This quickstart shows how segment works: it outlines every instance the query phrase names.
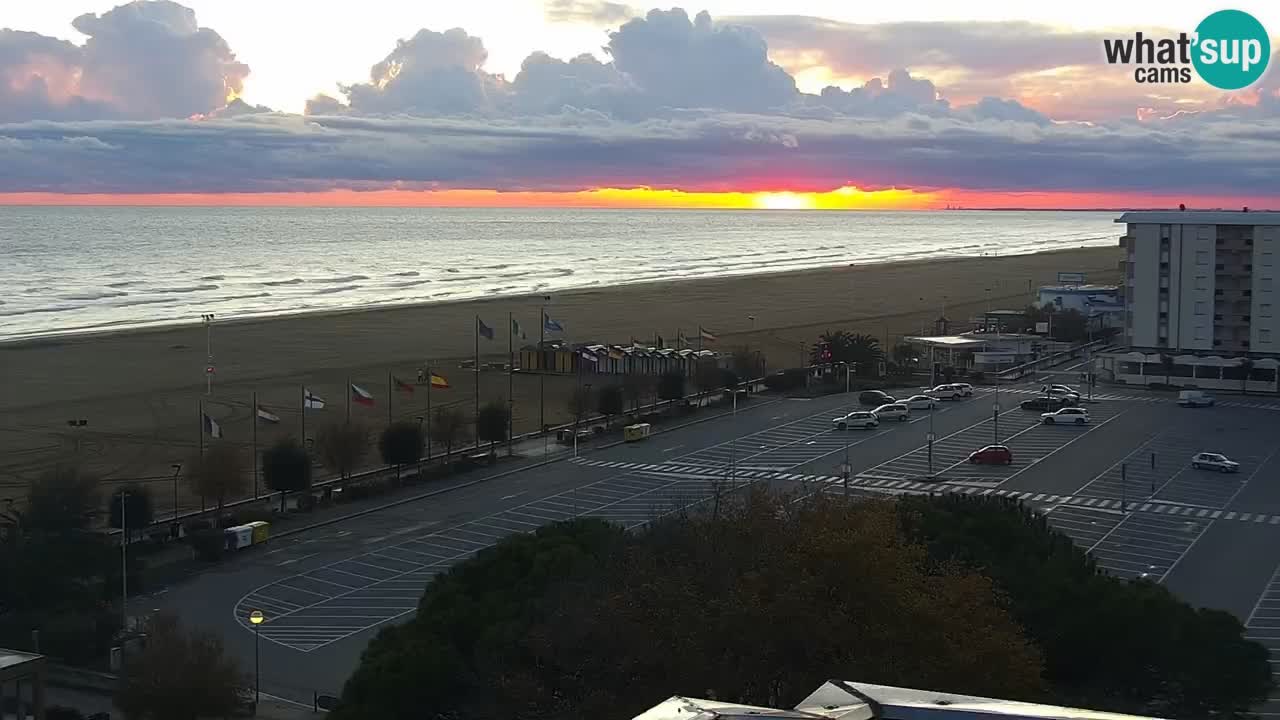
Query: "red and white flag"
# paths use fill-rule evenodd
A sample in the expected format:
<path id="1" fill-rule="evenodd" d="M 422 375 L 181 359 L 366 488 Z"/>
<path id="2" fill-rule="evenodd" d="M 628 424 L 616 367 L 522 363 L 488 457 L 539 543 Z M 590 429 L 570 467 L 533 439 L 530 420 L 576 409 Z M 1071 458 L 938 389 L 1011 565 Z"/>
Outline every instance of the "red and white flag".
<path id="1" fill-rule="evenodd" d="M 369 392 L 354 384 L 350 384 L 351 394 L 351 401 L 368 406 L 373 406 L 375 402 L 373 397 Z"/>

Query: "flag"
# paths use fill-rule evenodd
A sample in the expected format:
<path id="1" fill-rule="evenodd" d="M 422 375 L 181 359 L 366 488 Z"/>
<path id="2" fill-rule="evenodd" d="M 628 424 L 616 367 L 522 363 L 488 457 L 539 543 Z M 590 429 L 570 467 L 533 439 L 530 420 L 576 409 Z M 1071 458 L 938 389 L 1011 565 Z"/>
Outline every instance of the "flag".
<path id="1" fill-rule="evenodd" d="M 494 340 L 494 329 L 488 326 L 477 316 L 476 320 L 477 324 L 477 331 L 481 337 L 482 336 L 489 340 Z"/>
<path id="2" fill-rule="evenodd" d="M 323 409 L 325 406 L 325 401 L 321 398 L 308 390 L 304 390 L 304 394 L 303 405 L 305 409 Z"/>
<path id="3" fill-rule="evenodd" d="M 368 406 L 375 405 L 373 396 L 367 391 L 354 384 L 350 384 L 351 396 L 351 401 Z"/>
<path id="4" fill-rule="evenodd" d="M 702 340 L 713 342 L 717 341 L 717 336 L 712 333 L 699 325 L 699 333 Z"/>
<path id="5" fill-rule="evenodd" d="M 434 373 L 430 373 L 430 383 L 432 388 L 442 389 L 446 389 L 450 387 L 450 384 L 444 376 Z"/>
<path id="6" fill-rule="evenodd" d="M 626 354 L 621 350 L 614 347 L 609 347 L 608 354 L 610 358 L 618 360 L 622 360 L 626 358 Z"/>
<path id="7" fill-rule="evenodd" d="M 687 340 L 683 334 L 682 331 L 678 331 L 676 345 L 676 349 L 683 349 L 687 344 Z"/>
<path id="8" fill-rule="evenodd" d="M 202 413 L 204 429 L 205 432 L 213 438 L 222 438 L 222 432 L 219 424 L 208 415 Z"/>
<path id="9" fill-rule="evenodd" d="M 514 337 L 518 337 L 523 340 L 527 339 L 518 321 L 512 318 L 511 323 L 511 335 Z"/>
<path id="10" fill-rule="evenodd" d="M 256 417 L 270 423 L 279 423 L 281 418 L 263 408 L 260 404 L 256 408 Z"/>
<path id="11" fill-rule="evenodd" d="M 657 335 L 655 339 L 655 347 L 661 350 L 664 346 L 664 340 L 661 335 Z"/>
<path id="12" fill-rule="evenodd" d="M 582 350 L 580 353 L 582 358 L 590 362 L 594 363 L 598 362 L 598 357 L 594 354 L 586 350 Z"/>
<path id="13" fill-rule="evenodd" d="M 412 394 L 414 391 L 414 386 L 403 381 L 398 378 L 393 376 L 393 381 L 396 389 L 405 392 Z"/>
<path id="14" fill-rule="evenodd" d="M 563 332 L 564 329 L 561 323 L 550 318 L 549 314 L 544 312 L 544 327 L 547 332 Z"/>

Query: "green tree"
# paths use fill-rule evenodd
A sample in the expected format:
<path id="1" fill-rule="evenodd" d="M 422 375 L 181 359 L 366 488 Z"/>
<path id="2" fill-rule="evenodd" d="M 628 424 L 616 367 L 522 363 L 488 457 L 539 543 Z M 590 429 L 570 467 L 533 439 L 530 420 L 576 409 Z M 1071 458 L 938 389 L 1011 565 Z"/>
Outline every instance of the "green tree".
<path id="1" fill-rule="evenodd" d="M 321 462 L 332 471 L 337 471 L 341 479 L 346 479 L 365 457 L 369 450 L 370 442 L 369 429 L 364 425 L 355 421 L 333 422 L 321 428 L 316 439 Z"/>
<path id="2" fill-rule="evenodd" d="M 89 528 L 101 511 L 99 491 L 100 479 L 75 465 L 65 465 L 39 475 L 29 488 L 26 507 L 19 512 L 20 522 L 25 532 L 43 532 L 53 534 L 60 534 Z"/>
<path id="3" fill-rule="evenodd" d="M 379 439 L 379 451 L 384 463 L 395 466 L 397 483 L 399 483 L 402 465 L 417 463 L 423 454 L 425 442 L 422 430 L 416 422 L 399 421 L 386 426 Z"/>
<path id="4" fill-rule="evenodd" d="M 873 677 L 878 681 L 1017 698 L 1039 697 L 1041 658 L 1001 607 L 989 581 L 966 569 L 931 564 L 923 547 L 904 541 L 892 503 L 882 502 L 845 503 L 827 500 L 793 503 L 757 494 L 726 508 L 718 519 L 702 514 L 659 521 L 643 533 L 627 533 L 594 520 L 577 520 L 508 539 L 437 577 L 428 587 L 413 622 L 381 631 L 344 689 L 335 718 L 409 717 L 428 707 L 438 716 L 462 719 L 521 716 L 542 718 L 631 717 L 671 694 L 713 693 L 721 700 L 774 706 L 794 704 L 828 677 Z"/>
<path id="5" fill-rule="evenodd" d="M 623 388 L 618 385 L 606 385 L 600 389 L 597 398 L 597 411 L 606 417 L 606 425 L 611 426 L 613 417 L 623 413 L 625 401 Z"/>
<path id="6" fill-rule="evenodd" d="M 235 716 L 252 702 L 251 679 L 233 658 L 225 653 L 221 641 L 215 634 L 201 630 L 184 630 L 174 616 L 160 613 L 148 622 L 146 647 L 126 663 L 118 681 L 114 701 L 127 717 L 139 720 L 197 720 L 201 718 L 222 718 Z"/>
<path id="7" fill-rule="evenodd" d="M 454 405 L 438 407 L 432 414 L 432 423 L 430 427 L 430 438 L 432 442 L 445 445 L 446 449 L 446 458 L 451 454 L 453 446 L 457 443 L 464 442 L 467 436 L 468 418 L 461 407 Z"/>
<path id="8" fill-rule="evenodd" d="M 213 498 L 219 517 L 227 499 L 243 496 L 249 488 L 249 481 L 242 455 L 238 448 L 226 442 L 219 442 L 205 448 L 203 453 L 197 453 L 186 466 L 191 468 L 189 476 L 194 482 L 197 491 L 204 499 Z"/>
<path id="9" fill-rule="evenodd" d="M 1173 357 L 1166 353 L 1160 353 L 1159 360 L 1165 375 L 1165 385 L 1171 385 L 1171 375 L 1175 366 L 1175 361 Z"/>
<path id="10" fill-rule="evenodd" d="M 1045 517 L 1007 499 L 952 495 L 939 498 L 903 498 L 898 509 L 906 535 L 924 544 L 935 562 L 971 567 L 992 578 L 1012 614 L 1044 653 L 1046 679 L 1057 703 L 1107 710 L 1181 718 L 1238 717 L 1266 697 L 1272 686 L 1267 649 L 1245 638 L 1242 623 L 1226 612 L 1192 608 L 1155 582 L 1122 580 L 1100 572 L 1093 559 L 1048 523 Z"/>
<path id="11" fill-rule="evenodd" d="M 828 347 L 831 353 L 830 363 L 847 363 L 855 365 L 857 374 L 861 375 L 874 374 L 879 361 L 883 359 L 883 352 L 880 347 L 879 339 L 871 335 L 829 330 L 819 335 L 817 342 L 811 347 L 811 361 L 814 365 L 822 362 L 821 353 L 824 346 Z"/>
<path id="12" fill-rule="evenodd" d="M 1248 391 L 1247 383 L 1255 363 L 1252 359 L 1246 357 L 1240 360 L 1241 376 L 1241 390 L 1242 394 L 1247 395 Z"/>
<path id="13" fill-rule="evenodd" d="M 510 424 L 510 416 L 509 407 L 506 401 L 501 398 L 487 403 L 480 408 L 477 420 L 477 436 L 480 440 L 489 442 L 491 451 L 497 442 L 507 441 Z"/>
<path id="14" fill-rule="evenodd" d="M 280 492 L 281 513 L 285 511 L 286 496 L 289 492 L 304 491 L 312 487 L 312 463 L 308 451 L 292 437 L 280 440 L 262 453 L 261 465 L 263 481 L 270 489 Z"/>
<path id="15" fill-rule="evenodd" d="M 128 537 L 132 537 L 133 531 L 151 523 L 153 516 L 153 504 L 151 495 L 149 490 L 137 484 L 131 484 L 112 493 L 109 505 L 110 526 L 114 528 L 121 528 L 127 525 Z M 125 512 L 123 518 L 121 514 L 122 508 Z"/>
<path id="16" fill-rule="evenodd" d="M 660 400 L 677 400 L 685 397 L 685 386 L 686 378 L 684 374 L 678 371 L 667 371 L 659 377 L 657 390 Z"/>

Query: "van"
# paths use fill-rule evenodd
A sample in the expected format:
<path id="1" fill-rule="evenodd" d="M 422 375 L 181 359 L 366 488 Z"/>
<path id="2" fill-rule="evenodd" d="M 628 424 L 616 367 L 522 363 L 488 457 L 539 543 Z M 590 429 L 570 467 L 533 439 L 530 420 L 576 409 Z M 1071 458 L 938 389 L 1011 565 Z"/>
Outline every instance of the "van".
<path id="1" fill-rule="evenodd" d="M 1203 391 L 1197 390 L 1184 390 L 1179 392 L 1177 404 L 1183 407 L 1206 407 L 1213 406 L 1215 402 L 1214 398 Z"/>

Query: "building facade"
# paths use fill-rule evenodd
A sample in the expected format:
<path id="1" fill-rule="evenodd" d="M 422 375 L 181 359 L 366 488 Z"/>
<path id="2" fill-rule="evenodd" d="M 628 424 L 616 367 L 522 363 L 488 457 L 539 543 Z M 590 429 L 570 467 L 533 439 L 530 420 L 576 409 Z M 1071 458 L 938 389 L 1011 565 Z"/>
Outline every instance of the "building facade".
<path id="1" fill-rule="evenodd" d="M 1120 328 L 1124 321 L 1124 301 L 1119 287 L 1111 285 L 1069 285 L 1060 284 L 1039 287 L 1037 302 L 1043 307 L 1053 306 L 1056 310 L 1075 310 L 1088 318 L 1095 330 L 1115 328 Z"/>
<path id="2" fill-rule="evenodd" d="M 1127 226 L 1120 242 L 1126 253 L 1122 265 L 1124 280 L 1124 344 L 1136 350 L 1224 357 L 1280 357 L 1280 314 L 1275 310 L 1280 298 L 1275 259 L 1280 250 L 1280 212 L 1170 212 L 1127 212 L 1116 221 Z"/>

